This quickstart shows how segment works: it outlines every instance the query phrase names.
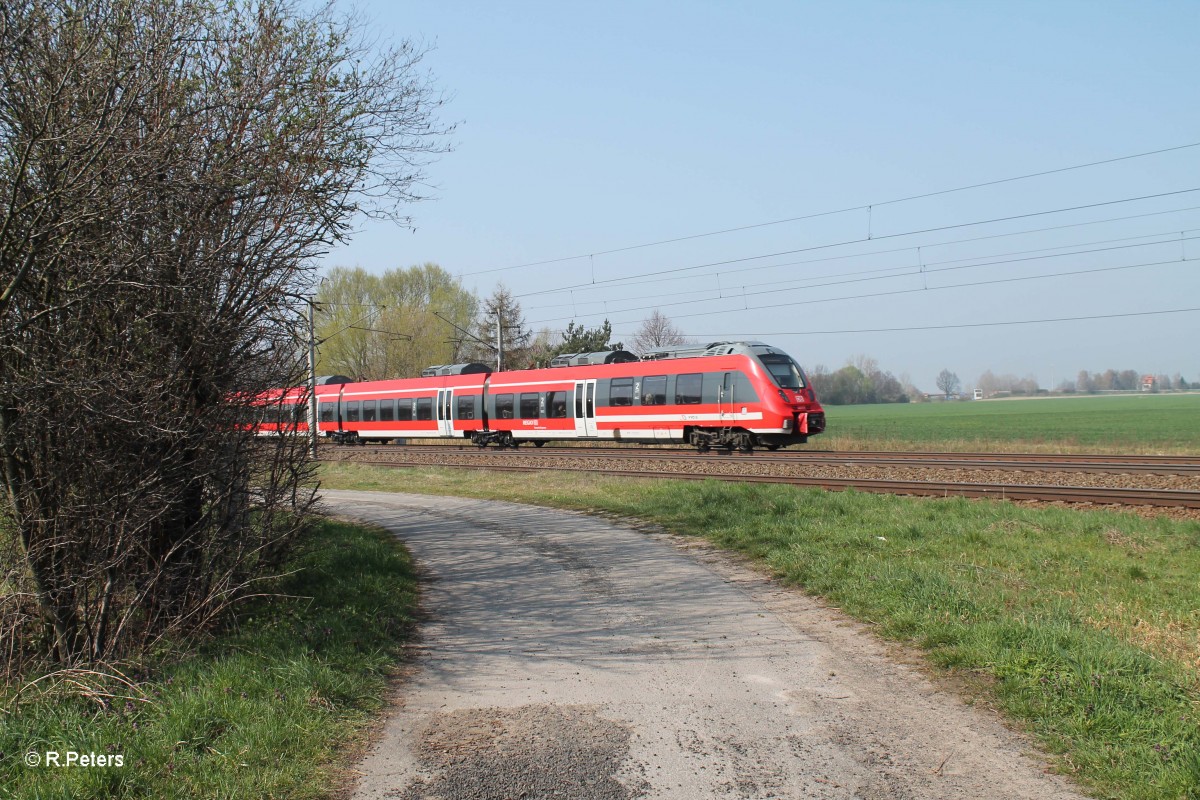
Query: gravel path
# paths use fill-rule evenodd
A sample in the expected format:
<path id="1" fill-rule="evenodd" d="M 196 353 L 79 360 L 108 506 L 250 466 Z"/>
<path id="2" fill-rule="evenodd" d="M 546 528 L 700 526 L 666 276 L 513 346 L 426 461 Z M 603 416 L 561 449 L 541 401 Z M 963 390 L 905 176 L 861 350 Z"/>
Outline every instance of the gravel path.
<path id="1" fill-rule="evenodd" d="M 780 589 L 725 554 L 665 534 L 634 530 L 582 515 L 505 503 L 399 494 L 329 491 L 325 499 L 330 511 L 383 525 L 407 542 L 425 574 L 424 621 L 413 669 L 380 739 L 362 763 L 355 798 L 579 798 L 1036 798 L 1080 798 L 1063 780 L 1048 774 L 1026 741 L 1004 728 L 991 713 L 971 708 L 930 684 L 919 670 L 894 658 L 868 632 L 798 593 Z"/>

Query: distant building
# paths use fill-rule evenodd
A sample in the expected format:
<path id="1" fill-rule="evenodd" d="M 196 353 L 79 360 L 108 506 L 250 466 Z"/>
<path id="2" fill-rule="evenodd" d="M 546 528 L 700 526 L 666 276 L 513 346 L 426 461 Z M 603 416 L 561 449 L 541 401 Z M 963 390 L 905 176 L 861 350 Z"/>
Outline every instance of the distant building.
<path id="1" fill-rule="evenodd" d="M 1141 391 L 1146 392 L 1154 391 L 1156 382 L 1155 376 L 1151 375 L 1145 375 L 1141 377 Z"/>

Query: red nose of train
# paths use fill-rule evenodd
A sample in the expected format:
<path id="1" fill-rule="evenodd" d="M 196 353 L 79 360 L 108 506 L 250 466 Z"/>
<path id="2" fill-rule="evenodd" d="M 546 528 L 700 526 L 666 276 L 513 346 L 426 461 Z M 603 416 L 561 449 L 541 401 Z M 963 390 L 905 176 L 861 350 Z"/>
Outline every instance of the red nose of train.
<path id="1" fill-rule="evenodd" d="M 815 394 L 811 388 L 806 387 L 798 390 L 786 389 L 780 389 L 779 393 L 784 402 L 794 405 L 801 405 L 816 404 L 816 399 Z"/>

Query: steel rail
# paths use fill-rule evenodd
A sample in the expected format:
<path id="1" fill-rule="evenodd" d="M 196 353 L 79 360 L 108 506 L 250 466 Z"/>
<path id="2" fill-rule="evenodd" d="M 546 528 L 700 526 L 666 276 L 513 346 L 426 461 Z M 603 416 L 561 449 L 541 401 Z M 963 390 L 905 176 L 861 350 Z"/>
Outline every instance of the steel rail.
<path id="1" fill-rule="evenodd" d="M 1174 490 L 973 483 L 750 475 L 670 473 L 643 470 L 595 469 L 584 466 L 555 466 L 554 471 L 590 472 L 621 477 L 692 480 L 716 480 L 732 482 L 783 484 L 836 490 L 857 490 L 866 492 L 938 497 L 955 497 L 1098 504 L 1103 505 L 1135 505 L 1186 508 L 1200 508 L 1200 492 Z M 460 469 L 486 469 L 490 471 L 525 472 L 545 471 L 544 467 L 523 465 L 478 465 L 446 464 L 437 466 Z M 427 462 L 368 462 L 390 468 L 430 467 Z"/>
<path id="2" fill-rule="evenodd" d="M 634 459 L 651 457 L 665 461 L 709 460 L 723 462 L 733 459 L 756 459 L 767 463 L 840 466 L 919 467 L 941 469 L 991 469 L 1008 471 L 1119 473 L 1166 475 L 1200 475 L 1200 458 L 1185 456 L 1030 454 L 863 452 L 804 451 L 800 452 L 760 451 L 745 453 L 718 451 L 704 453 L 678 448 L 560 447 L 528 447 L 517 450 L 480 449 L 470 444 L 446 445 L 368 446 L 353 452 L 406 452 L 421 453 L 474 452 L 496 455 L 519 455 L 538 458 L 568 456 L 585 458 Z"/>

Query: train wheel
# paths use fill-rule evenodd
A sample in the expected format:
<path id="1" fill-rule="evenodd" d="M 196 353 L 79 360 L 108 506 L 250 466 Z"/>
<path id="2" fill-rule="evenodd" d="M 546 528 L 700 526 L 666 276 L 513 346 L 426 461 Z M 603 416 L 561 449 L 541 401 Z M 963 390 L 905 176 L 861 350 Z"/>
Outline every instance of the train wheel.
<path id="1" fill-rule="evenodd" d="M 534 442 L 535 447 L 542 448 L 546 443 L 544 440 L 539 440 Z"/>

